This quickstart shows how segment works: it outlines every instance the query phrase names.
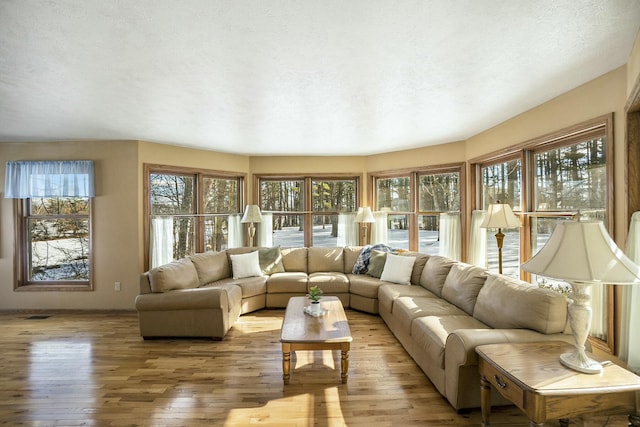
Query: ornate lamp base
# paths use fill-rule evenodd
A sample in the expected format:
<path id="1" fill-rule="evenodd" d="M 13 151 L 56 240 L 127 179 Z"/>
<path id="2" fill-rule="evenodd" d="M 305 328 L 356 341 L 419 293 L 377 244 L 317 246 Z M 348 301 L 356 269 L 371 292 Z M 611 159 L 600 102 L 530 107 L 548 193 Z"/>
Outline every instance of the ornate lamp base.
<path id="1" fill-rule="evenodd" d="M 602 365 L 598 362 L 590 358 L 583 352 L 581 352 L 577 350 L 569 353 L 565 353 L 560 356 L 560 362 L 565 366 L 571 369 L 581 372 L 591 374 L 597 374 L 602 372 Z"/>

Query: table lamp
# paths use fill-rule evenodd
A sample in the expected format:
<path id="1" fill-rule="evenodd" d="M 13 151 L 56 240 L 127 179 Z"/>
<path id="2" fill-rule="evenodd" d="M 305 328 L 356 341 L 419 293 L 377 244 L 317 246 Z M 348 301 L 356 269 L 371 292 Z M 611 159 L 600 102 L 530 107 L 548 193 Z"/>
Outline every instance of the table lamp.
<path id="1" fill-rule="evenodd" d="M 569 294 L 568 317 L 575 341 L 575 351 L 560 355 L 560 362 L 567 367 L 585 373 L 602 373 L 602 365 L 585 354 L 585 344 L 590 330 L 592 313 L 589 287 L 595 284 L 614 284 L 627 285 L 640 283 L 640 267 L 631 261 L 617 246 L 608 234 L 601 221 L 580 221 L 578 216 L 578 220 L 559 222 L 547 242 L 539 252 L 521 266 L 523 270 L 539 275 L 566 281 L 572 286 Z"/>
<path id="2" fill-rule="evenodd" d="M 370 207 L 359 207 L 355 219 L 355 223 L 365 223 L 364 230 L 364 245 L 368 244 L 367 234 L 368 230 L 368 226 L 365 224 L 375 223 L 375 219 L 373 215 Z"/>
<path id="3" fill-rule="evenodd" d="M 513 212 L 510 205 L 498 201 L 494 204 L 490 204 L 484 220 L 479 228 L 498 229 L 498 231 L 495 235 L 497 241 L 498 251 L 498 263 L 499 273 L 502 274 L 502 251 L 504 236 L 501 229 L 512 228 L 516 228 L 520 227 L 520 220 Z"/>
<path id="4" fill-rule="evenodd" d="M 253 247 L 253 241 L 256 229 L 254 224 L 262 222 L 262 216 L 259 207 L 256 205 L 247 205 L 243 216 L 240 223 L 249 223 L 248 231 L 249 239 L 249 247 Z"/>

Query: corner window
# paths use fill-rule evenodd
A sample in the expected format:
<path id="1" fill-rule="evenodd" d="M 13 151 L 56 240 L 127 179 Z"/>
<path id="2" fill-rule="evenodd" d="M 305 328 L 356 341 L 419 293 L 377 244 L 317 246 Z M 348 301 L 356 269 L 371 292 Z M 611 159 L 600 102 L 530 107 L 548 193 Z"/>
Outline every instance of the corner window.
<path id="1" fill-rule="evenodd" d="M 460 189 L 463 171 L 462 165 L 445 165 L 396 174 L 391 172 L 372 176 L 374 192 L 374 208 L 376 220 L 373 243 L 382 243 L 397 248 L 411 250 L 434 255 L 444 255 L 456 259 L 461 259 L 462 232 L 461 209 L 461 193 Z"/>
<path id="2" fill-rule="evenodd" d="M 164 166 L 145 165 L 145 194 L 149 195 L 144 206 L 148 223 L 145 227 L 147 264 L 150 268 L 193 254 L 209 251 L 219 251 L 243 245 L 243 233 L 240 221 L 244 177 L 220 172 L 168 167 Z"/>

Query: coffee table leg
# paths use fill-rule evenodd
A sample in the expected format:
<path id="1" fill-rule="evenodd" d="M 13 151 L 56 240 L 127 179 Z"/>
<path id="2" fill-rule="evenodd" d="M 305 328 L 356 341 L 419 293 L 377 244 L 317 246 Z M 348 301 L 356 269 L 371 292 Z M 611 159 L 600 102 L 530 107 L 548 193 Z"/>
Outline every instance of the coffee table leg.
<path id="1" fill-rule="evenodd" d="M 343 384 L 346 384 L 348 379 L 349 357 L 349 351 L 348 349 L 346 350 L 342 350 L 341 353 L 341 379 Z"/>
<path id="2" fill-rule="evenodd" d="M 290 376 L 290 365 L 291 349 L 289 344 L 282 344 L 283 358 L 283 363 L 282 361 L 283 369 L 283 380 L 285 385 L 289 384 Z"/>
<path id="3" fill-rule="evenodd" d="M 489 381 L 483 376 L 481 376 L 480 381 L 480 393 L 481 403 L 482 427 L 488 427 L 490 424 L 491 398 L 491 385 Z"/>

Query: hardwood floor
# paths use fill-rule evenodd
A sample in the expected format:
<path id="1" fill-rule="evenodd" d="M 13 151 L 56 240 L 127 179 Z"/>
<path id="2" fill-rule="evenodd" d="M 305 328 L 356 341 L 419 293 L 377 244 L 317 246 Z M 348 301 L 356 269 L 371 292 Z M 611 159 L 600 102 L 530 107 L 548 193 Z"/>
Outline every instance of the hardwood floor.
<path id="1" fill-rule="evenodd" d="M 479 408 L 464 414 L 456 413 L 397 342 L 380 318 L 351 310 L 347 311 L 353 337 L 348 384 L 340 384 L 339 352 L 322 351 L 298 352 L 292 368 L 290 385 L 284 386 L 282 379 L 282 357 L 279 335 L 284 310 L 264 310 L 242 317 L 222 342 L 197 339 L 174 339 L 143 341 L 139 335 L 136 314 L 131 312 L 97 313 L 36 313 L 0 313 L 0 373 L 0 423 L 4 425 L 63 426 L 234 426 L 257 425 L 288 426 L 480 426 Z M 492 426 L 525 426 L 528 422 L 516 407 L 503 407 L 492 411 Z M 585 420 L 572 420 L 572 426 L 626 426 L 626 417 L 596 417 Z"/>

